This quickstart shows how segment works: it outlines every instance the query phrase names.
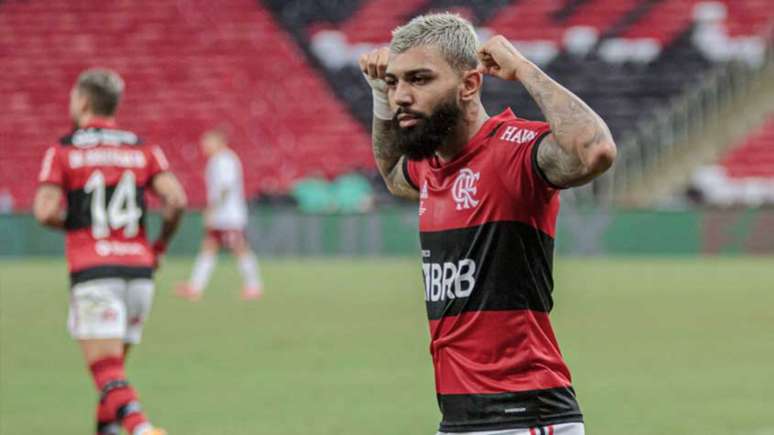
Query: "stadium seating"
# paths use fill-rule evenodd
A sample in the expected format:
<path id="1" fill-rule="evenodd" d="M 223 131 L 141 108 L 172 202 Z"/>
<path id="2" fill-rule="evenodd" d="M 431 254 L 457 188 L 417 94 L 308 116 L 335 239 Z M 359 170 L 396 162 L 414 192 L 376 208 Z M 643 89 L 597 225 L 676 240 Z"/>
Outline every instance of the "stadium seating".
<path id="1" fill-rule="evenodd" d="M 753 132 L 740 144 L 729 152 L 721 162 L 729 176 L 736 179 L 747 178 L 769 178 L 774 179 L 774 115 L 772 115 L 764 125 L 759 129 Z"/>
<path id="2" fill-rule="evenodd" d="M 493 11 L 485 13 L 479 2 L 472 2 L 468 12 L 482 34 L 502 33 L 509 37 L 531 58 L 544 66 L 552 76 L 580 95 L 606 118 L 617 136 L 635 126 L 637 119 L 648 114 L 667 102 L 706 71 L 710 64 L 692 44 L 688 35 L 691 26 L 686 27 L 678 38 L 662 36 L 670 44 L 663 49 L 651 50 L 651 63 L 611 61 L 603 46 L 597 39 L 608 40 L 634 27 L 638 19 L 646 19 L 654 9 L 646 7 L 652 2 L 633 0 L 620 1 L 596 0 L 577 2 L 551 0 L 543 2 L 494 2 Z M 308 38 L 311 50 L 325 67 L 338 95 L 348 102 L 351 109 L 365 124 L 369 114 L 370 97 L 364 84 L 360 81 L 354 59 L 367 48 L 367 44 L 349 41 L 346 33 L 337 31 L 330 24 L 324 27 L 308 23 L 303 14 L 295 16 L 287 11 L 299 10 L 291 5 L 295 2 L 281 2 L 277 0 L 269 3 L 288 29 L 308 28 L 309 32 L 297 32 L 298 39 Z M 485 88 L 485 102 L 491 112 L 510 106 L 524 117 L 539 118 L 541 114 L 521 87 L 493 79 Z M 466 2 L 432 2 L 416 13 L 447 7 L 454 8 Z M 688 26 L 691 16 L 686 12 L 683 17 Z M 387 43 L 389 32 L 382 35 L 382 43 Z"/>
<path id="3" fill-rule="evenodd" d="M 0 120 L 2 166 L 0 187 L 9 186 L 18 206 L 29 207 L 40 161 L 46 146 L 68 131 L 67 100 L 70 88 L 81 69 L 99 65 L 117 69 L 126 79 L 127 93 L 118 118 L 126 128 L 136 129 L 146 140 L 162 144 L 196 206 L 203 203 L 204 191 L 200 175 L 203 163 L 196 146 L 200 134 L 207 128 L 222 124 L 232 125 L 236 150 L 243 158 L 248 192 L 289 190 L 294 180 L 311 173 L 332 176 L 358 168 L 372 166 L 366 131 L 332 93 L 324 80 L 310 65 L 299 48 L 258 3 L 250 0 L 230 0 L 217 2 L 141 0 L 114 2 L 60 0 L 43 2 L 7 1 L 0 3 L 0 54 L 4 77 L 0 84 L 0 98 L 11 109 Z"/>
<path id="4" fill-rule="evenodd" d="M 749 205 L 774 204 L 774 114 L 771 114 L 763 125 L 753 131 L 739 143 L 734 145 L 720 160 L 717 164 L 702 168 L 694 175 L 694 183 L 701 193 L 705 201 L 712 204 L 728 206 L 742 204 Z"/>
<path id="5" fill-rule="evenodd" d="M 402 22 L 405 16 L 409 15 L 423 5 L 426 0 L 369 0 L 362 5 L 346 22 L 342 23 L 342 29 L 348 40 L 355 42 L 381 42 L 385 34 L 389 34 L 391 30 Z"/>
<path id="6" fill-rule="evenodd" d="M 761 53 L 760 33 L 769 31 L 774 14 L 769 0 L 484 0 L 226 0 L 217 3 L 200 0 L 144 0 L 109 2 L 86 0 L 34 2 L 7 0 L 0 3 L 0 55 L 6 80 L 0 81 L 0 96 L 11 110 L 0 118 L 1 189 L 9 186 L 18 206 L 29 207 L 39 160 L 46 145 L 68 129 L 67 93 L 78 72 L 89 66 L 104 65 L 118 70 L 127 79 L 127 97 L 120 115 L 124 125 L 163 145 L 196 205 L 203 204 L 202 162 L 195 145 L 202 130 L 223 123 L 233 126 L 236 150 L 243 157 L 248 193 L 289 191 L 296 180 L 306 176 L 332 177 L 359 168 L 373 168 L 367 134 L 370 121 L 370 92 L 355 64 L 362 52 L 388 42 L 390 29 L 415 14 L 446 9 L 459 12 L 473 21 L 482 38 L 501 32 L 556 79 L 581 96 L 607 120 L 616 137 L 622 137 L 698 81 L 715 63 L 737 58 L 754 63 Z M 523 117 L 541 118 L 540 112 L 521 86 L 488 78 L 483 98 L 490 113 L 510 106 Z"/>
<path id="7" fill-rule="evenodd" d="M 619 0 L 473 1 L 438 0 L 422 3 L 411 15 L 429 11 L 450 9 L 460 11 L 474 23 L 483 38 L 494 33 L 504 34 L 532 60 L 541 65 L 554 77 L 579 95 L 604 117 L 617 137 L 637 128 L 638 121 L 651 116 L 697 82 L 718 62 L 741 58 L 753 62 L 761 58 L 764 46 L 760 34 L 774 17 L 774 10 L 766 7 L 765 0 L 732 0 L 717 2 L 693 0 Z M 347 101 L 352 111 L 365 123 L 368 119 L 370 100 L 368 90 L 361 81 L 358 85 L 357 57 L 366 50 L 389 41 L 389 33 L 384 30 L 380 41 L 371 34 L 365 39 L 351 39 L 347 20 L 340 20 L 344 26 L 329 22 L 322 26 L 298 12 L 297 1 L 268 0 L 268 4 L 288 29 L 305 29 L 295 34 L 304 44 L 308 42 L 312 53 L 328 71 L 328 75 L 339 96 Z M 495 112 L 509 105 L 521 116 L 538 119 L 542 116 L 522 87 L 489 78 L 484 91 L 484 101 L 490 111 Z M 390 12 L 383 22 L 393 25 L 395 18 Z M 408 1 L 404 5 L 416 6 L 417 2 Z M 698 27 L 701 31 L 697 37 L 693 29 Z M 368 8 L 373 8 L 373 2 L 365 2 Z"/>

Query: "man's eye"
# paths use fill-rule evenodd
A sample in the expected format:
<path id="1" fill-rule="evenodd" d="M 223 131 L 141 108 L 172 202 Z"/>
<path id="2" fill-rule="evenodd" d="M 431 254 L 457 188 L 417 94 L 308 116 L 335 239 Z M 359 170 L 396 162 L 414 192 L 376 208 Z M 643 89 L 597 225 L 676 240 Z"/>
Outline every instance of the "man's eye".
<path id="1" fill-rule="evenodd" d="M 415 77 L 412 79 L 412 83 L 419 85 L 421 85 L 427 83 L 428 79 L 427 77 Z"/>
<path id="2" fill-rule="evenodd" d="M 397 81 L 395 79 L 391 79 L 387 78 L 389 79 L 385 79 L 385 82 L 387 86 L 395 86 Z"/>

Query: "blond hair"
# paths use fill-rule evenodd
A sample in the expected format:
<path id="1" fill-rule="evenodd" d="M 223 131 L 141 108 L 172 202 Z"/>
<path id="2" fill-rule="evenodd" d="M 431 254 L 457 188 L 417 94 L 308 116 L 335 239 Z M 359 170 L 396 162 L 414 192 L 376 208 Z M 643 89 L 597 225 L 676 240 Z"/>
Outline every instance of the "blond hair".
<path id="1" fill-rule="evenodd" d="M 455 70 L 462 71 L 472 69 L 478 65 L 477 51 L 479 46 L 478 38 L 471 23 L 458 15 L 447 12 L 417 16 L 407 23 L 393 30 L 390 51 L 397 54 L 402 53 L 412 48 L 420 46 L 437 46 L 446 60 Z"/>

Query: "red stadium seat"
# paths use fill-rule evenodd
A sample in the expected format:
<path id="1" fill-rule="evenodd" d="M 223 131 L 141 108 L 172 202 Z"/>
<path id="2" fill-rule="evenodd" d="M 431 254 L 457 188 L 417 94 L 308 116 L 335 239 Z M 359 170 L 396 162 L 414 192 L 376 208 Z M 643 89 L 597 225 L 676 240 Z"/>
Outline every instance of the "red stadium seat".
<path id="1" fill-rule="evenodd" d="M 226 0 L 216 3 L 137 0 L 118 4 L 93 0 L 34 2 L 11 0 L 0 2 L 0 52 L 5 78 L 0 84 L 0 100 L 9 101 L 13 111 L 0 118 L 0 131 L 4 131 L 0 147 L 4 162 L 0 177 L 0 187 L 9 186 L 18 206 L 30 207 L 38 166 L 46 146 L 68 131 L 67 105 L 69 89 L 80 71 L 91 66 L 104 66 L 116 69 L 126 80 L 127 95 L 119 113 L 121 124 L 136 130 L 149 141 L 161 144 L 186 187 L 194 205 L 202 205 L 205 197 L 201 177 L 203 162 L 195 146 L 202 131 L 224 123 L 233 126 L 235 151 L 242 156 L 248 193 L 255 194 L 263 184 L 288 189 L 296 179 L 320 168 L 330 169 L 330 155 L 337 156 L 334 169 L 342 173 L 371 162 L 367 133 L 336 98 L 318 71 L 312 69 L 297 46 L 259 3 L 249 0 Z M 6 156 L 14 162 L 6 166 Z"/>
<path id="2" fill-rule="evenodd" d="M 384 42 L 385 35 L 389 35 L 392 29 L 403 22 L 405 18 L 422 6 L 427 0 L 369 0 L 343 24 L 342 29 L 350 42 Z"/>
<path id="3" fill-rule="evenodd" d="M 771 115 L 765 124 L 753 132 L 730 151 L 720 162 L 726 173 L 731 179 L 756 178 L 769 178 L 774 180 L 774 115 Z"/>

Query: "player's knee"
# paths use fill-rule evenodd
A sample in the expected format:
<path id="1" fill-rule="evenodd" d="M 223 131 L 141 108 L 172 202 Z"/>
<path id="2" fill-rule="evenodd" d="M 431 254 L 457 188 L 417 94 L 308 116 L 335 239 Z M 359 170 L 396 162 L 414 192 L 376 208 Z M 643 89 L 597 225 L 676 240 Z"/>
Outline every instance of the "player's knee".
<path id="1" fill-rule="evenodd" d="M 90 364 L 103 359 L 112 357 L 121 358 L 123 357 L 124 349 L 124 344 L 122 339 L 91 339 L 89 340 L 80 340 L 80 343 L 85 360 Z"/>

